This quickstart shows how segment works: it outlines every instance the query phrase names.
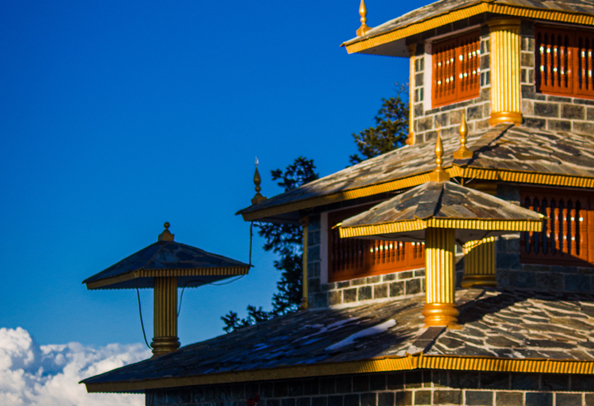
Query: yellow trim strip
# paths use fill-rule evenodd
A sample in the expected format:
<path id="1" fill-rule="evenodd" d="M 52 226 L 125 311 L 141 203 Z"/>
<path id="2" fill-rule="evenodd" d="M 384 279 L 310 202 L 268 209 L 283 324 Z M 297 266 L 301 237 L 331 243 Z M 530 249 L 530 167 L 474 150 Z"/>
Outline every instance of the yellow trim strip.
<path id="1" fill-rule="evenodd" d="M 483 13 L 490 13 L 544 20 L 584 25 L 594 25 L 594 16 L 569 11 L 555 10 L 548 10 L 529 8 L 524 8 L 491 3 L 482 3 L 463 9 L 455 10 L 442 15 L 436 16 L 414 24 L 369 38 L 365 38 L 348 45 L 344 44 L 349 54 L 359 52 L 433 29 L 451 23 Z"/>
<path id="2" fill-rule="evenodd" d="M 542 231 L 542 220 L 498 220 L 476 219 L 453 219 L 431 218 L 426 220 L 419 219 L 413 220 L 407 220 L 374 225 L 370 225 L 346 227 L 342 226 L 339 229 L 340 238 L 344 238 L 370 236 L 415 231 L 431 228 L 462 229 L 490 230 L 495 231 L 533 231 L 538 232 Z"/>
<path id="3" fill-rule="evenodd" d="M 171 377 L 140 381 L 132 381 L 97 383 L 86 383 L 87 392 L 126 392 L 200 385 L 225 384 L 231 383 L 315 377 L 338 375 L 402 371 L 420 369 L 462 370 L 532 373 L 594 374 L 594 361 L 559 360 L 551 359 L 513 359 L 489 357 L 441 356 L 429 356 L 420 354 L 402 357 L 387 357 L 367 360 L 336 363 L 325 363 L 303 366 L 280 367 L 271 369 L 211 374 L 187 377 Z"/>
<path id="4" fill-rule="evenodd" d="M 255 221 L 268 217 L 310 208 L 326 204 L 354 199 L 416 186 L 429 181 L 429 174 L 426 173 L 405 178 L 345 191 L 276 206 L 242 214 L 245 221 Z M 461 177 L 470 179 L 489 180 L 518 183 L 546 185 L 567 187 L 594 188 L 594 178 L 590 178 L 567 175 L 522 172 L 466 167 L 461 167 L 456 165 L 445 169 L 451 177 Z"/>
<path id="5" fill-rule="evenodd" d="M 87 289 L 92 290 L 138 278 L 157 277 L 170 277 L 193 276 L 225 276 L 244 275 L 249 273 L 249 267 L 232 267 L 224 268 L 205 268 L 181 269 L 146 270 L 142 269 L 117 276 L 87 283 Z"/>

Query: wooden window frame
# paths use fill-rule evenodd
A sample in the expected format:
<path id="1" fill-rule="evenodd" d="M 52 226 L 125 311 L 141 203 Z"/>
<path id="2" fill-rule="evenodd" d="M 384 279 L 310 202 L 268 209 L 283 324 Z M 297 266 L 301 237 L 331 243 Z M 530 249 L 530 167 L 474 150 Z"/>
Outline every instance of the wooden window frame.
<path id="1" fill-rule="evenodd" d="M 548 218 L 544 223 L 542 232 L 538 233 L 532 232 L 521 233 L 520 263 L 529 264 L 568 266 L 594 267 L 594 193 L 569 190 L 554 190 L 541 188 L 523 187 L 520 192 L 520 205 L 539 212 Z"/>
<path id="2" fill-rule="evenodd" d="M 432 59 L 432 108 L 440 107 L 457 102 L 464 101 L 479 97 L 480 93 L 480 31 L 476 30 L 471 32 L 441 41 L 433 44 Z"/>
<path id="3" fill-rule="evenodd" d="M 332 227 L 345 219 L 369 209 L 373 205 L 367 205 L 329 213 L 328 218 L 328 282 L 338 282 L 353 279 L 386 274 L 414 269 L 424 268 L 425 264 L 424 249 L 424 243 L 405 243 L 401 242 L 359 239 L 350 238 L 346 239 L 340 239 L 337 228 Z"/>
<path id="4" fill-rule="evenodd" d="M 581 29 L 571 29 L 552 26 L 538 25 L 535 30 L 535 51 L 536 89 L 539 93 L 562 96 L 594 99 L 594 79 L 593 75 L 594 49 L 594 32 Z"/>

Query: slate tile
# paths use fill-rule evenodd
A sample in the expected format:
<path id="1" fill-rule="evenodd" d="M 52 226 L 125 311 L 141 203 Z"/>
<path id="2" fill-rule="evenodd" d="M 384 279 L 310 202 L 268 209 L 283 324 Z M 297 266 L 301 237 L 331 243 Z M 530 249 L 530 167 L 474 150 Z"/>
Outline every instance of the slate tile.
<path id="1" fill-rule="evenodd" d="M 541 374 L 541 390 L 569 390 L 569 375 L 559 374 Z"/>
<path id="2" fill-rule="evenodd" d="M 378 396 L 378 405 L 376 406 L 394 406 L 395 402 L 395 397 L 393 392 L 379 392 L 377 396 Z M 346 403 L 345 406 L 347 406 Z"/>
<path id="3" fill-rule="evenodd" d="M 545 393 L 541 392 L 537 393 L 531 393 L 529 391 L 526 395 L 525 406 L 553 406 L 553 393 Z"/>
<path id="4" fill-rule="evenodd" d="M 498 391 L 495 393 L 496 399 L 495 406 L 515 406 L 522 405 L 523 401 L 523 393 L 519 392 L 502 392 Z"/>
<path id="5" fill-rule="evenodd" d="M 375 393 L 362 393 L 360 396 L 360 401 L 361 406 L 377 406 L 377 394 Z"/>
<path id="6" fill-rule="evenodd" d="M 466 391 L 465 395 L 466 399 L 466 405 L 471 406 L 492 406 L 493 402 L 493 391 Z"/>
<path id="7" fill-rule="evenodd" d="M 555 406 L 582 406 L 582 395 L 580 394 L 560 393 L 556 393 L 555 398 Z"/>
<path id="8" fill-rule="evenodd" d="M 434 401 L 433 399 L 434 404 L 445 405 L 460 405 L 462 402 L 462 391 L 450 390 L 439 390 L 434 392 Z"/>
<path id="9" fill-rule="evenodd" d="M 414 391 L 414 402 L 415 406 L 418 405 L 431 405 L 432 403 L 432 392 L 427 390 L 422 390 L 418 391 Z"/>

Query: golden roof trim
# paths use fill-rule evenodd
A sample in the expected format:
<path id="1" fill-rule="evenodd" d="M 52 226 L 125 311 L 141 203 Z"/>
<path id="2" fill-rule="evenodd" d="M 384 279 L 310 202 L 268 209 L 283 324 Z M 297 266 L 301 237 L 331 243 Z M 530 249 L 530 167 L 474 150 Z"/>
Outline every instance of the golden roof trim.
<path id="1" fill-rule="evenodd" d="M 341 46 L 345 46 L 349 54 L 359 52 L 414 35 L 451 23 L 483 13 L 489 13 L 500 14 L 519 17 L 586 25 L 594 25 L 594 15 L 573 12 L 566 10 L 546 10 L 533 8 L 482 2 L 478 4 L 464 8 L 451 11 L 444 14 L 432 17 L 416 23 L 368 38 L 356 39 L 350 44 L 343 43 Z"/>
<path id="2" fill-rule="evenodd" d="M 270 369 L 209 374 L 187 377 L 172 377 L 138 381 L 95 383 L 86 383 L 87 391 L 91 393 L 96 392 L 124 392 L 150 390 L 199 385 L 226 384 L 230 383 L 303 378 L 338 375 L 387 372 L 422 369 L 462 370 L 531 373 L 594 374 L 594 361 L 563 360 L 551 359 L 517 359 L 477 356 L 427 355 L 422 353 L 413 355 L 409 354 L 403 357 L 386 357 L 367 360 L 335 363 L 325 363 L 274 368 Z"/>
<path id="3" fill-rule="evenodd" d="M 331 194 L 283 204 L 250 212 L 242 213 L 244 221 L 255 221 L 263 218 L 324 205 L 398 190 L 416 186 L 429 181 L 429 172 L 418 175 L 415 175 L 382 183 L 370 185 Z M 451 177 L 473 178 L 479 180 L 486 180 L 556 186 L 586 188 L 594 188 L 594 178 L 589 178 L 577 176 L 556 174 L 547 174 L 531 172 L 524 172 L 477 168 L 454 165 L 445 169 Z"/>
<path id="4" fill-rule="evenodd" d="M 502 231 L 518 232 L 523 231 L 533 231 L 538 232 L 542 231 L 542 220 L 523 220 L 501 219 L 457 219 L 432 218 L 425 220 L 420 219 L 412 220 L 405 220 L 389 223 L 370 225 L 343 227 L 339 228 L 340 238 L 345 238 L 360 237 L 416 231 L 431 228 L 464 229 Z"/>
<path id="5" fill-rule="evenodd" d="M 226 276 L 243 275 L 248 274 L 249 267 L 224 267 L 202 268 L 180 269 L 155 269 L 153 270 L 141 269 L 113 277 L 102 279 L 87 283 L 87 289 L 92 290 L 138 278 L 157 277 L 172 277 L 195 276 Z"/>

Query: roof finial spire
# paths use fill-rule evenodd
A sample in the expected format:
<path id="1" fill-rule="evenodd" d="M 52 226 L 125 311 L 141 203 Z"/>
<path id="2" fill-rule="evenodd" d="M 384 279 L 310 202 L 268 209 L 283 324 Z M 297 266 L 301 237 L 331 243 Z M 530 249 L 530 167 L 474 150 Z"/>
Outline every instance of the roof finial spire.
<path id="1" fill-rule="evenodd" d="M 165 229 L 158 237 L 158 241 L 174 241 L 174 234 L 172 234 L 169 230 L 170 224 L 169 222 L 165 222 L 164 225 Z"/>
<path id="2" fill-rule="evenodd" d="M 446 181 L 450 180 L 450 176 L 443 168 L 443 162 L 442 158 L 443 154 L 443 146 L 441 138 L 441 129 L 438 123 L 437 126 L 437 135 L 435 151 L 436 159 L 436 168 L 433 172 L 429 173 L 429 181 L 439 182 Z"/>
<path id="3" fill-rule="evenodd" d="M 458 159 L 462 160 L 467 159 L 471 159 L 473 156 L 473 152 L 468 149 L 466 145 L 467 143 L 467 139 L 468 129 L 466 120 L 465 113 L 462 113 L 460 128 L 460 149 L 453 153 L 454 159 Z"/>
<path id="4" fill-rule="evenodd" d="M 360 20 L 362 24 L 360 28 L 356 31 L 357 36 L 362 36 L 366 34 L 371 28 L 372 27 L 367 26 L 366 23 L 366 17 L 367 11 L 366 6 L 364 0 L 361 0 L 359 11 L 361 18 Z"/>
<path id="5" fill-rule="evenodd" d="M 255 159 L 255 168 L 254 181 L 256 194 L 252 199 L 251 201 L 252 205 L 256 205 L 260 203 L 265 200 L 267 198 L 260 194 L 261 188 L 260 186 L 261 182 L 261 178 L 258 170 L 258 166 L 259 162 L 257 156 Z"/>

